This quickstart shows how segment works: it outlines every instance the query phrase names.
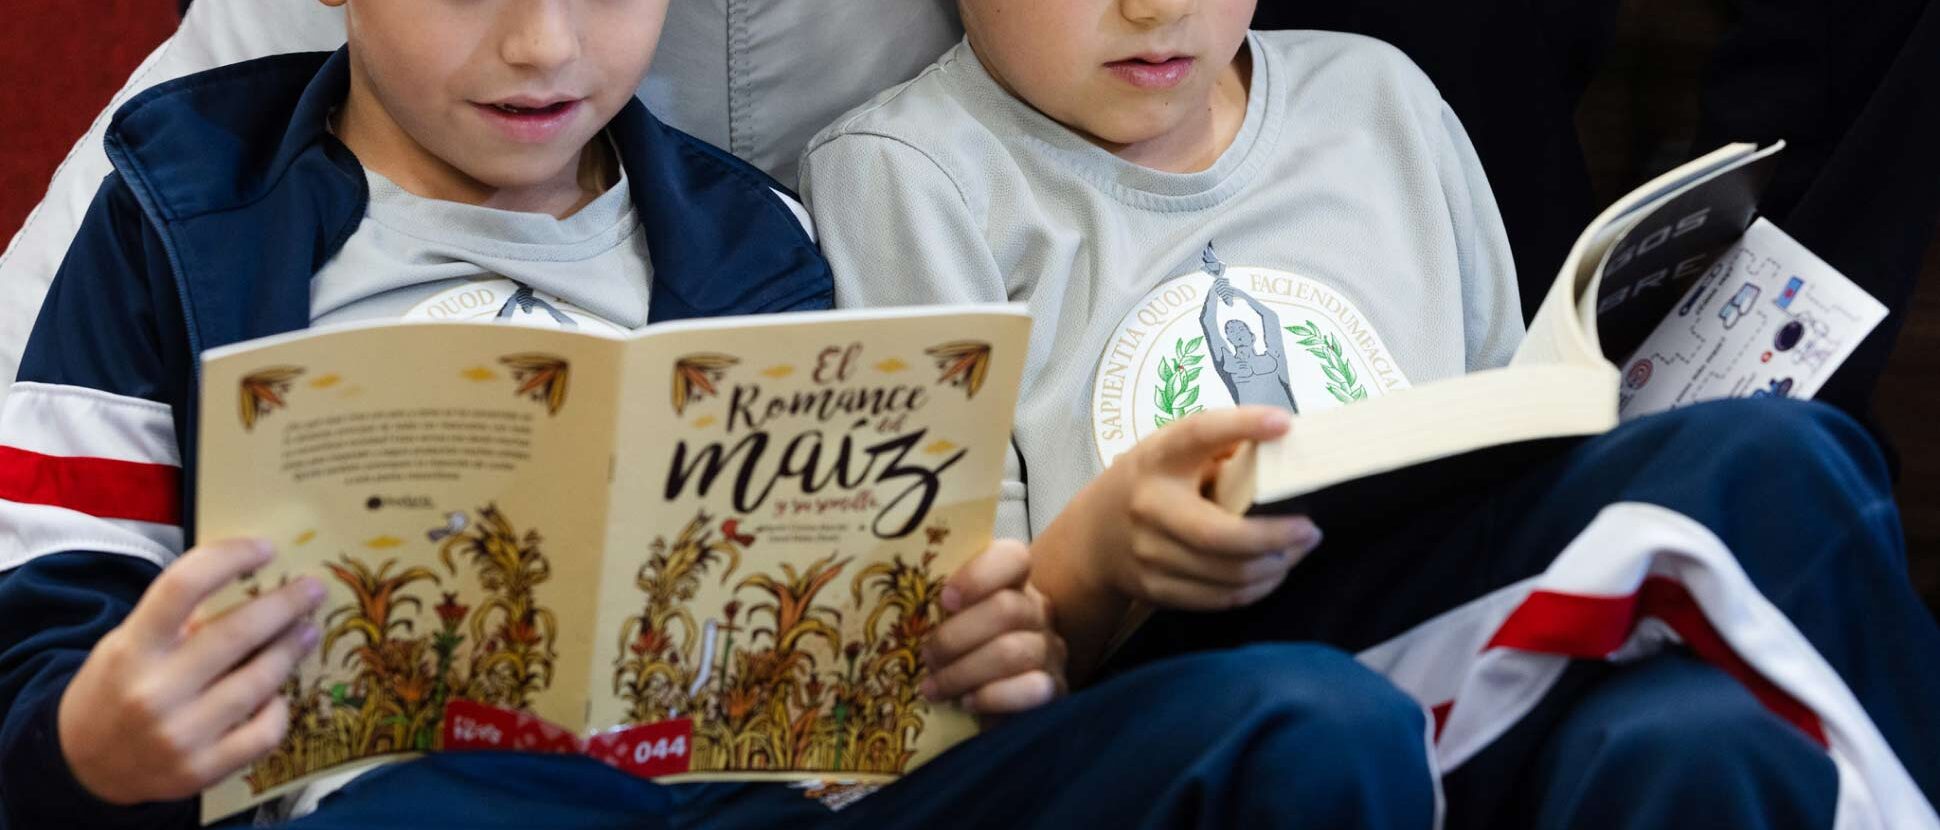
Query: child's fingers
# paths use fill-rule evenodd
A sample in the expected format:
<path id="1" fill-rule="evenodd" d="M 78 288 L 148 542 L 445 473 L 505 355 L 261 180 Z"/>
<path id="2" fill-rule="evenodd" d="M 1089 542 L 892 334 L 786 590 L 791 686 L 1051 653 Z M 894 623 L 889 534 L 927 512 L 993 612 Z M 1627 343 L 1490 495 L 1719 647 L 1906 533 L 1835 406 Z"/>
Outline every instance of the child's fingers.
<path id="1" fill-rule="evenodd" d="M 1052 636 L 1040 631 L 1012 631 L 984 643 L 959 659 L 940 665 L 932 664 L 930 676 L 922 683 L 921 692 L 932 701 L 959 698 L 988 683 L 1050 666 L 1052 659 L 1062 657 L 1051 644 Z"/>
<path id="2" fill-rule="evenodd" d="M 1233 409 L 1211 410 L 1198 413 L 1159 430 L 1145 441 L 1152 444 L 1152 457 L 1160 469 L 1172 471 L 1195 470 L 1240 442 L 1270 440 L 1284 435 L 1291 423 L 1290 415 L 1282 409 L 1259 406 L 1245 406 Z"/>
<path id="3" fill-rule="evenodd" d="M 186 714 L 189 726 L 184 730 L 191 735 L 217 736 L 226 732 L 277 694 L 299 660 L 315 646 L 320 635 L 317 625 L 307 621 L 300 621 L 287 630 L 273 643 L 258 653 L 245 664 L 220 679 L 195 701 Z"/>
<path id="4" fill-rule="evenodd" d="M 1063 680 L 1046 670 L 1035 670 L 986 684 L 963 698 L 964 707 L 974 713 L 988 715 L 1012 714 L 1033 709 L 1053 701 L 1065 692 Z"/>
<path id="5" fill-rule="evenodd" d="M 1049 623 L 1045 605 L 1040 598 L 1021 590 L 1005 590 L 991 595 L 942 622 L 933 633 L 924 648 L 926 664 L 935 667 L 949 664 L 1009 631 L 1043 631 Z"/>
<path id="6" fill-rule="evenodd" d="M 306 577 L 254 598 L 200 627 L 164 666 L 188 688 L 200 690 L 290 627 L 297 619 L 314 611 L 324 598 L 324 586 L 317 579 Z"/>
<path id="7" fill-rule="evenodd" d="M 946 582 L 940 601 L 945 612 L 956 613 L 973 606 L 1000 590 L 1021 587 L 1029 577 L 1030 559 L 1026 544 L 1016 540 L 998 540 L 953 573 Z"/>
<path id="8" fill-rule="evenodd" d="M 1248 556 L 1206 556 L 1176 539 L 1163 537 L 1142 537 L 1134 544 L 1134 553 L 1144 568 L 1203 583 L 1216 588 L 1236 589 L 1251 586 L 1264 580 L 1277 580 L 1291 568 L 1301 551 L 1280 549 Z"/>
<path id="9" fill-rule="evenodd" d="M 264 541 L 230 539 L 201 545 L 189 551 L 162 572 L 144 593 L 128 617 L 129 629 L 144 645 L 162 647 L 171 646 L 195 609 L 219 589 L 241 576 L 266 564 L 273 557 L 273 549 Z"/>
<path id="10" fill-rule="evenodd" d="M 1238 588 L 1215 585 L 1181 576 L 1169 571 L 1151 571 L 1139 575 L 1144 600 L 1158 606 L 1191 611 L 1219 611 L 1242 607 L 1258 601 L 1273 591 L 1284 580 L 1284 573 L 1279 577 Z"/>
<path id="11" fill-rule="evenodd" d="M 210 748 L 193 759 L 190 766 L 191 773 L 200 783 L 190 790 L 175 797 L 186 797 L 230 775 L 268 754 L 280 744 L 288 728 L 289 713 L 287 701 L 279 695 L 271 698 L 245 722 L 225 735 Z"/>
<path id="12" fill-rule="evenodd" d="M 1319 533 L 1313 522 L 1305 516 L 1278 518 L 1245 517 L 1234 514 L 1196 494 L 1165 487 L 1145 487 L 1133 496 L 1131 510 L 1134 520 L 1174 537 L 1194 550 L 1217 556 L 1250 557 L 1273 551 L 1306 549 L 1317 541 Z"/>

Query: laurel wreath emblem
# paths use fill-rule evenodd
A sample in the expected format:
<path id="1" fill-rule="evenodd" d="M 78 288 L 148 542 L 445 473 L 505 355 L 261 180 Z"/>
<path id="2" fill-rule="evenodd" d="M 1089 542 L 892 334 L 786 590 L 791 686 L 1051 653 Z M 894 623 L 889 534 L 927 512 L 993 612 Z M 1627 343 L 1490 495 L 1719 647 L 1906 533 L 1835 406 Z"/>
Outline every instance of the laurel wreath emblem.
<path id="1" fill-rule="evenodd" d="M 1161 382 L 1156 390 L 1158 413 L 1154 415 L 1155 426 L 1162 427 L 1174 421 L 1202 410 L 1204 406 L 1199 405 L 1199 390 L 1196 382 L 1203 369 L 1200 365 L 1206 356 L 1199 351 L 1205 338 L 1201 336 L 1188 339 L 1182 338 L 1176 341 L 1172 358 L 1161 358 L 1158 369 Z"/>
<path id="2" fill-rule="evenodd" d="M 1298 339 L 1298 344 L 1306 349 L 1311 356 L 1318 360 L 1323 372 L 1328 379 L 1327 390 L 1340 404 L 1365 399 L 1367 395 L 1366 390 L 1359 382 L 1350 362 L 1345 358 L 1342 348 L 1333 334 L 1322 334 L 1314 321 L 1309 320 L 1303 325 L 1291 325 L 1284 328 Z"/>

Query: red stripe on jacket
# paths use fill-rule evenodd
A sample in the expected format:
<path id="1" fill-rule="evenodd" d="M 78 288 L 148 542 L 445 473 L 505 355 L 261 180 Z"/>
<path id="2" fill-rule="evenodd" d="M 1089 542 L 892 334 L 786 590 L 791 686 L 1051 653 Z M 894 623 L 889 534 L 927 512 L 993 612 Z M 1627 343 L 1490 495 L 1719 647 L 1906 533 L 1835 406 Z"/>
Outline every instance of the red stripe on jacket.
<path id="1" fill-rule="evenodd" d="M 120 519 L 166 524 L 181 524 L 180 488 L 181 472 L 177 466 L 98 458 L 52 456 L 0 445 L 0 500 L 70 509 L 104 519 Z"/>

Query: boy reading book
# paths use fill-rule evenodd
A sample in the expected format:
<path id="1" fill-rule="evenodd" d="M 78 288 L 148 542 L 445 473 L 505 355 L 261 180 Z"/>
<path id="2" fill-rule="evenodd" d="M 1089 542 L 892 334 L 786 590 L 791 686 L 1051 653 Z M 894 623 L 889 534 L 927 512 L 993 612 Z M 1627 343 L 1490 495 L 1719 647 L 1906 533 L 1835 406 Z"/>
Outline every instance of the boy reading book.
<path id="1" fill-rule="evenodd" d="M 202 601 L 276 554 L 260 540 L 196 541 L 193 516 L 199 359 L 204 350 L 328 321 L 467 318 L 585 329 L 632 329 L 659 320 L 827 307 L 831 290 L 827 268 L 789 198 L 751 166 L 659 124 L 632 96 L 653 54 L 667 0 L 323 0 L 348 6 L 349 48 L 336 54 L 274 57 L 193 76 L 141 95 L 117 116 L 107 144 L 115 165 L 49 294 L 0 426 L 0 802 L 12 827 L 193 827 L 195 793 L 262 756 L 291 726 L 281 687 L 293 663 L 318 643 L 318 582 L 300 578 L 214 617 L 196 616 Z M 1355 775 L 1287 787 L 1261 786 L 1256 775 L 1349 728 L 1369 759 L 1420 743 L 1420 725 L 1392 715 L 1412 706 L 1341 657 L 1320 675 L 1283 669 L 1317 663 L 1297 648 L 1266 648 L 1239 655 L 1187 659 L 1108 693 L 1061 700 L 925 765 L 912 780 L 856 804 L 857 790 L 751 785 L 656 786 L 586 759 L 485 753 L 439 755 L 365 774 L 317 805 L 317 790 L 285 803 L 305 826 L 607 826 L 664 823 L 767 826 L 805 822 L 867 827 L 939 821 L 1286 822 L 1298 815 L 1282 807 L 1313 788 L 1355 796 L 1329 800 L 1331 814 L 1417 826 L 1433 813 L 1432 790 L 1404 773 L 1391 788 Z M 984 713 L 1014 712 L 1040 705 L 1059 692 L 1062 654 L 1041 600 L 1027 590 L 1024 548 L 999 544 L 952 575 L 942 605 L 958 614 L 934 630 L 931 693 Z M 1111 716 L 1086 751 L 1167 759 L 1106 775 L 1064 757 L 1071 729 Z M 1306 719 L 1299 707 L 1321 694 L 1321 676 L 1360 690 L 1366 719 Z M 1189 695 L 1205 682 L 1234 693 L 1210 704 L 1140 713 L 1148 699 Z M 1047 788 L 1045 797 L 989 798 L 1007 780 Z"/>
<path id="2" fill-rule="evenodd" d="M 1313 32 L 1247 33 L 1253 0 L 961 0 L 967 39 L 919 76 L 838 121 L 806 151 L 803 188 L 836 274 L 838 305 L 1026 301 L 1039 322 L 1020 397 L 1009 501 L 998 526 L 1032 542 L 1033 584 L 1050 597 L 1079 679 L 1165 655 L 1266 640 L 1315 640 L 1354 652 L 1434 713 L 1437 757 L 1452 826 L 1767 826 L 1847 820 L 1874 826 L 1932 826 L 1940 781 L 1940 718 L 1924 703 L 1940 691 L 1940 671 L 1904 656 L 1940 647 L 1940 635 L 1905 583 L 1897 521 L 1879 455 L 1854 425 L 1823 408 L 1774 400 L 1708 404 L 1647 418 L 1581 443 L 1504 449 L 1489 477 L 1374 495 L 1373 519 L 1319 529 L 1310 519 L 1231 516 L 1207 492 L 1222 459 L 1240 445 L 1300 430 L 1297 416 L 1507 362 L 1521 333 L 1515 286 L 1497 213 L 1461 128 L 1423 76 L 1395 50 L 1364 38 Z M 1161 608 L 1107 664 L 1107 646 L 1141 602 Z"/>

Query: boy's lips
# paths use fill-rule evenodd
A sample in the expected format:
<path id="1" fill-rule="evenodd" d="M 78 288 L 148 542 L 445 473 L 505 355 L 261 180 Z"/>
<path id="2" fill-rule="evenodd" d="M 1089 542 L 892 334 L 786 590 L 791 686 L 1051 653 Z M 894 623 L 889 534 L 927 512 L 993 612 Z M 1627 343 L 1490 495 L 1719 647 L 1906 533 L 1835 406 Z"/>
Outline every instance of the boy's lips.
<path id="1" fill-rule="evenodd" d="M 489 103 L 472 102 L 474 107 L 486 121 L 513 142 L 538 144 L 550 142 L 566 129 L 576 117 L 583 103 L 581 99 L 543 100 L 528 98 L 512 98 Z"/>
<path id="2" fill-rule="evenodd" d="M 1176 87 L 1187 78 L 1194 66 L 1196 59 L 1186 56 L 1142 56 L 1134 58 L 1110 62 L 1105 65 L 1115 76 L 1134 87 L 1149 91 L 1161 91 Z"/>

